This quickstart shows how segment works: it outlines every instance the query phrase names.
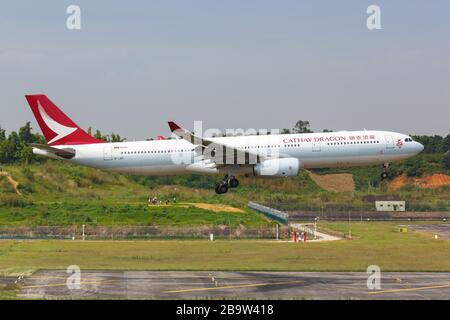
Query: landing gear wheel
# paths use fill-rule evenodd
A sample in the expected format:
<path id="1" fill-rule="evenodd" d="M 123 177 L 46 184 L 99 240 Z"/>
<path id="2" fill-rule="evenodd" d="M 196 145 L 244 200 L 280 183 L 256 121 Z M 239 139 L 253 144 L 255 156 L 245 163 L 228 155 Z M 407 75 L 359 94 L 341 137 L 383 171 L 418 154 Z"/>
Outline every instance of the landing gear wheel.
<path id="1" fill-rule="evenodd" d="M 233 176 L 229 177 L 228 175 L 225 175 L 223 181 L 215 185 L 215 192 L 218 194 L 222 194 L 227 193 L 229 188 L 234 188 L 238 186 L 239 185 L 239 181 Z"/>
<path id="2" fill-rule="evenodd" d="M 391 177 L 391 173 L 389 169 L 389 163 L 385 163 L 384 165 L 383 163 L 383 172 L 381 174 L 381 179 L 383 180 L 387 179 Z"/>
<path id="3" fill-rule="evenodd" d="M 381 179 L 384 180 L 389 178 L 389 173 L 387 172 L 382 172 L 381 175 Z"/>
<path id="4" fill-rule="evenodd" d="M 234 178 L 230 179 L 229 183 L 229 187 L 231 188 L 235 188 L 239 186 L 239 180 L 235 179 L 237 178 Z"/>
<path id="5" fill-rule="evenodd" d="M 228 185 L 225 183 L 223 183 L 219 185 L 217 190 L 219 191 L 219 194 L 223 194 L 228 192 Z"/>

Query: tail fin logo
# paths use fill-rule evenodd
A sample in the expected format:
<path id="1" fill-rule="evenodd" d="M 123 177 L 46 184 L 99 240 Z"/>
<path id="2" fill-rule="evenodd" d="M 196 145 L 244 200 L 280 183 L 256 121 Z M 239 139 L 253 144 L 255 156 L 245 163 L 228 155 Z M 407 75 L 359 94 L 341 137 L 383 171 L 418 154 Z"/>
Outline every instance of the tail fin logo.
<path id="1" fill-rule="evenodd" d="M 55 133 L 58 135 L 56 136 L 49 141 L 48 140 L 48 144 L 51 144 L 71 134 L 77 130 L 79 128 L 75 127 L 68 127 L 61 124 L 57 122 L 48 115 L 45 111 L 38 99 L 38 109 L 41 116 L 43 120 L 47 127 Z"/>

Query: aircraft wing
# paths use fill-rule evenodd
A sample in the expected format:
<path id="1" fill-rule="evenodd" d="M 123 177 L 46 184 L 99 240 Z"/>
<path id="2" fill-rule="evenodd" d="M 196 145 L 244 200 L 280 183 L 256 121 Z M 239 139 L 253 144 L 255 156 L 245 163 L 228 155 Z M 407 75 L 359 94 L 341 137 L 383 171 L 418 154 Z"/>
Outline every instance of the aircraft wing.
<path id="1" fill-rule="evenodd" d="M 68 148 L 60 149 L 46 145 L 33 143 L 29 143 L 28 145 L 34 148 L 51 153 L 59 157 L 61 157 L 67 159 L 72 159 L 75 155 L 75 150 L 71 148 Z"/>
<path id="2" fill-rule="evenodd" d="M 169 121 L 168 123 L 172 132 L 178 136 L 191 143 L 195 146 L 195 152 L 198 154 L 202 154 L 204 159 L 209 159 L 213 161 L 218 165 L 234 165 L 238 164 L 243 165 L 254 165 L 267 157 L 265 155 L 259 154 L 255 151 L 250 151 L 234 148 L 236 147 L 198 136 L 188 130 L 181 127 L 173 121 Z"/>
<path id="3" fill-rule="evenodd" d="M 193 133 L 188 130 L 181 127 L 173 121 L 169 121 L 168 123 L 171 131 L 178 136 L 197 146 L 198 145 L 207 146 L 213 142 L 201 137 L 197 136 Z"/>

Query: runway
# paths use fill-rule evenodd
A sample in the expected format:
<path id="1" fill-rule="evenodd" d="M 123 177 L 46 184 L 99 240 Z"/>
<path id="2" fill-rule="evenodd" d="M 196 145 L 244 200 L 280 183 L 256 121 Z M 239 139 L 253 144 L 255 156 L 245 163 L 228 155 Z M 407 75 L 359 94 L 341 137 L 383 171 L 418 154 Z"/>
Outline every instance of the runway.
<path id="1" fill-rule="evenodd" d="M 381 273 L 381 289 L 369 290 L 367 286 L 367 274 L 363 272 L 229 272 L 203 271 L 199 272 L 183 271 L 81 271 L 80 289 L 68 289 L 67 284 L 68 275 L 65 271 L 41 270 L 20 281 L 19 298 L 74 299 L 229 299 L 450 299 L 450 273 L 399 273 L 391 272 Z"/>
<path id="2" fill-rule="evenodd" d="M 423 224 L 421 225 L 409 225 L 406 227 L 410 228 L 415 231 L 433 234 L 434 235 L 436 235 L 441 238 L 450 240 L 450 224 Z"/>

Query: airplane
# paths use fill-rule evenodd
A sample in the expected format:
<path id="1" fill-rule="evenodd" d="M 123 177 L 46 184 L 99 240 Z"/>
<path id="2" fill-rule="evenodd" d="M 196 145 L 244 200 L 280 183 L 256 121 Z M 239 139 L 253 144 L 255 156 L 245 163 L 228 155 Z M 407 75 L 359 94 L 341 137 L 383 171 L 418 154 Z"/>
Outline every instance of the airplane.
<path id="1" fill-rule="evenodd" d="M 173 121 L 167 122 L 176 139 L 133 142 L 106 142 L 95 138 L 84 131 L 43 94 L 34 94 L 25 96 L 48 144 L 30 144 L 35 154 L 80 165 L 117 172 L 142 175 L 219 174 L 225 177 L 215 185 L 216 194 L 223 194 L 239 185 L 238 175 L 266 178 L 289 177 L 297 176 L 302 169 L 382 165 L 381 179 L 390 178 L 389 163 L 405 159 L 420 153 L 425 147 L 407 135 L 395 132 L 370 130 L 291 134 L 250 135 L 226 137 L 217 137 L 205 138 L 181 127 Z"/>

